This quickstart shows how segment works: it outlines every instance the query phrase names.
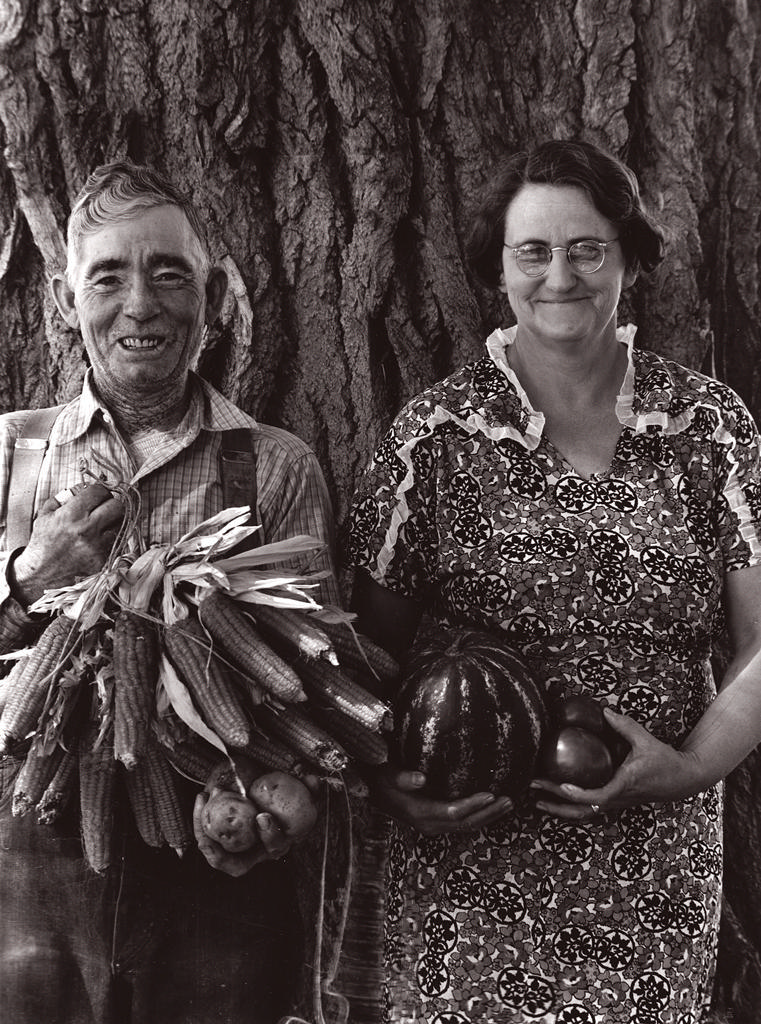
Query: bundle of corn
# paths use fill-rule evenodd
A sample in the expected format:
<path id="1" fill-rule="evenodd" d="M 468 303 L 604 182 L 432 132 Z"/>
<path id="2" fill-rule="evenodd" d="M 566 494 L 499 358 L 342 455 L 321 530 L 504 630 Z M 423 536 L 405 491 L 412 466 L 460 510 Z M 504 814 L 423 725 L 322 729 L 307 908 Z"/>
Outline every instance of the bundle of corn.
<path id="1" fill-rule="evenodd" d="M 124 531 L 104 571 L 73 586 L 46 594 L 33 610 L 54 614 L 35 649 L 23 652 L 1 687 L 0 751 L 24 758 L 12 801 L 14 814 L 37 813 L 40 823 L 51 824 L 77 793 L 84 848 L 92 868 L 102 872 L 111 862 L 110 830 L 116 781 L 122 772 L 137 831 L 150 846 L 168 845 L 181 855 L 191 841 L 190 823 L 183 819 L 175 780 L 180 774 L 203 786 L 215 764 L 243 753 L 267 770 L 335 776 L 354 764 L 380 764 L 386 760 L 390 710 L 379 694 L 398 671 L 391 657 L 354 631 L 347 613 L 319 605 L 311 595 L 321 577 L 319 573 L 289 574 L 276 566 L 313 554 L 322 546 L 311 537 L 299 537 L 227 556 L 257 528 L 247 526 L 248 509 L 230 509 L 201 524 L 173 546 L 141 551 L 136 529 Z"/>
<path id="2" fill-rule="evenodd" d="M 388 758 L 385 734 L 391 727 L 390 707 L 356 677 L 345 672 L 332 641 L 314 613 L 276 607 L 258 601 L 252 604 L 209 588 L 198 600 L 197 609 L 189 606 L 184 617 L 176 619 L 163 630 L 164 657 L 160 677 L 172 708 L 198 738 L 228 752 L 244 752 L 265 767 L 297 772 L 337 773 L 352 764 L 381 764 Z M 384 652 L 381 668 L 387 679 L 393 665 Z"/>

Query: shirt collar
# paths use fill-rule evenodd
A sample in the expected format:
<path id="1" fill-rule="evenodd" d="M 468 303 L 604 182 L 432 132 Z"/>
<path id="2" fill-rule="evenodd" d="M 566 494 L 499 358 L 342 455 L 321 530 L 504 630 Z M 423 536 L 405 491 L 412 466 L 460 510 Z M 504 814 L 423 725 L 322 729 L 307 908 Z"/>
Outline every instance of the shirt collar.
<path id="1" fill-rule="evenodd" d="M 222 395 L 210 384 L 192 371 L 190 375 L 191 392 L 190 405 L 182 422 L 176 430 L 179 436 L 194 437 L 202 430 L 215 432 L 238 428 L 250 428 L 255 425 L 255 421 Z M 64 409 L 56 422 L 51 438 L 53 444 L 69 443 L 87 433 L 96 417 L 108 424 L 112 422 L 110 412 L 99 396 L 94 384 L 92 370 L 88 367 L 78 401 L 72 402 Z"/>

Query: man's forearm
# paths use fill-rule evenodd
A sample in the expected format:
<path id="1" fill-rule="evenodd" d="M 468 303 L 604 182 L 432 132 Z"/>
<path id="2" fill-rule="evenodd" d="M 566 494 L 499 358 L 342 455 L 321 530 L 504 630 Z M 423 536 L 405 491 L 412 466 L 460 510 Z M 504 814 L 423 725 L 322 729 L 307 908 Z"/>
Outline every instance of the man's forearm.
<path id="1" fill-rule="evenodd" d="M 43 616 L 29 616 L 24 609 L 14 597 L 9 596 L 0 608 L 0 655 L 5 655 L 26 646 L 37 638 L 48 621 Z"/>
<path id="2" fill-rule="evenodd" d="M 12 597 L 22 610 L 26 609 L 42 596 L 47 588 L 47 583 L 43 578 L 43 573 L 32 563 L 30 567 L 24 563 L 25 548 L 13 554 L 9 559 L 6 570 L 6 578 Z"/>
<path id="3" fill-rule="evenodd" d="M 15 585 L 14 567 L 15 555 L 19 553 L 21 549 L 16 552 L 0 554 L 0 655 L 4 655 L 29 645 L 35 641 L 48 621 L 48 617 L 41 615 L 28 615 L 27 608 L 30 603 L 24 595 L 18 592 Z M 0 661 L 0 675 L 6 674 Z"/>

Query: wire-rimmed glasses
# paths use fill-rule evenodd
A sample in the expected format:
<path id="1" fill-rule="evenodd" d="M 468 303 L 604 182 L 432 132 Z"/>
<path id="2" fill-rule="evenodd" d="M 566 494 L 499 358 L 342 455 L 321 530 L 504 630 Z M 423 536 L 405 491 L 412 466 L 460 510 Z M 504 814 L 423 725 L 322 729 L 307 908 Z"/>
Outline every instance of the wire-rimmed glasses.
<path id="1" fill-rule="evenodd" d="M 504 247 L 509 249 L 513 255 L 520 270 L 528 276 L 535 277 L 542 275 L 550 265 L 554 251 L 563 251 L 573 269 L 581 274 L 590 274 L 600 269 L 604 262 L 607 248 L 619 239 L 615 238 L 607 241 L 583 240 L 572 243 L 569 247 L 558 246 L 550 247 L 540 243 L 526 243 L 515 247 L 505 242 Z"/>

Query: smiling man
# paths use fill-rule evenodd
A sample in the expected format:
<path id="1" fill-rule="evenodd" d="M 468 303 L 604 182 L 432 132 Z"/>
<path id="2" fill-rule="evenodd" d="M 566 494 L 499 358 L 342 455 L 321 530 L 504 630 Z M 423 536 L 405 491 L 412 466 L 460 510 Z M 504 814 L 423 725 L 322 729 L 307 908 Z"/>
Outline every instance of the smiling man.
<path id="1" fill-rule="evenodd" d="M 314 455 L 302 441 L 283 430 L 256 423 L 192 371 L 205 328 L 218 314 L 227 288 L 224 270 L 210 263 L 203 225 L 187 197 L 155 170 L 117 162 L 95 170 L 75 203 L 69 223 L 67 271 L 51 281 L 55 301 L 66 322 L 81 333 L 89 364 L 81 394 L 57 415 L 36 480 L 27 481 L 36 511 L 30 537 L 21 545 L 9 533 L 8 485 L 15 444 L 29 413 L 0 416 L 0 654 L 31 645 L 46 623 L 27 609 L 47 589 L 68 585 L 103 566 L 123 518 L 123 507 L 107 484 L 129 482 L 141 495 L 140 531 L 145 545 L 170 543 L 226 505 L 220 460 L 229 431 L 244 432 L 255 461 L 258 517 L 264 542 L 306 533 L 327 541 L 326 553 L 316 568 L 330 568 L 331 510 L 324 482 Z M 148 848 L 138 836 L 125 801 L 117 796 L 114 817 L 119 863 L 96 877 L 84 862 L 76 806 L 57 826 L 39 826 L 32 816 L 13 818 L 10 803 L 20 761 L 0 758 L 0 1020 L 15 1024 L 208 1024 L 270 1024 L 287 1012 L 299 969 L 301 937 L 287 840 L 267 814 L 257 816 L 263 854 L 228 854 L 209 840 L 179 860 L 171 850 Z M 338 600 L 333 577 L 323 582 L 322 600 Z M 195 793 L 189 786 L 183 797 L 190 817 Z"/>
<path id="2" fill-rule="evenodd" d="M 126 206 L 120 219 L 93 232 L 71 237 L 68 274 L 55 277 L 52 283 L 56 304 L 70 327 L 80 328 L 102 398 L 124 417 L 129 429 L 143 430 L 175 425 L 184 408 L 189 369 L 200 344 L 204 322 L 214 320 L 226 291 L 226 277 L 221 267 L 210 268 L 204 246 L 181 207 L 170 205 L 144 209 L 140 205 Z M 136 394 L 141 398 L 136 408 L 134 401 Z"/>

